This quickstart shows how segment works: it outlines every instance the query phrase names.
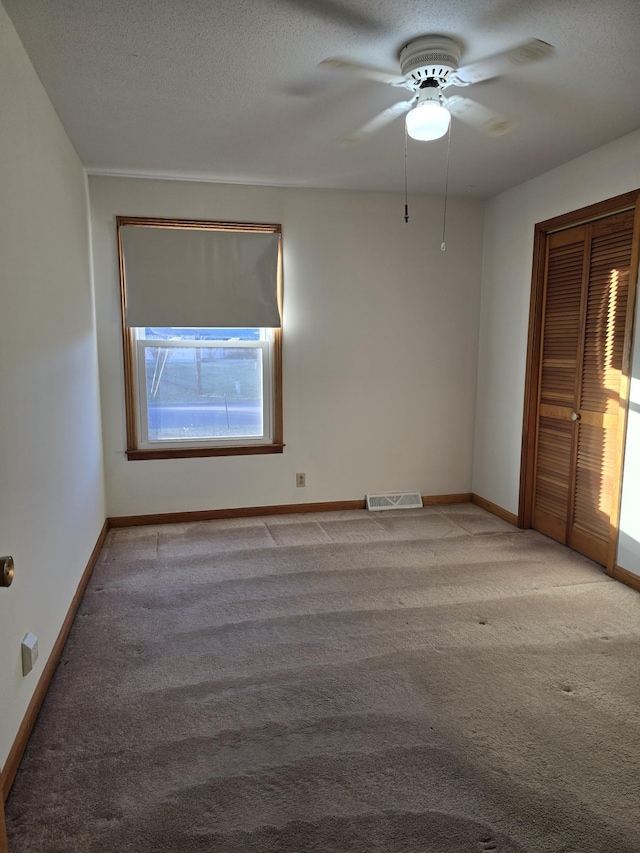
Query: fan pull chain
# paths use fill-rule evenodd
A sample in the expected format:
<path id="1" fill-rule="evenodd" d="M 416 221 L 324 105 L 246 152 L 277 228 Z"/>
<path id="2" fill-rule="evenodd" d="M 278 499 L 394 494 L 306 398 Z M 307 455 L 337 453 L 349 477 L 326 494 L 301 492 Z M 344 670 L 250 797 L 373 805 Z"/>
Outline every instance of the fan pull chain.
<path id="1" fill-rule="evenodd" d="M 446 176 L 445 181 L 444 210 L 443 208 L 443 229 L 442 236 L 441 251 L 446 251 L 446 246 L 445 238 L 446 234 L 446 217 L 447 211 L 448 189 L 449 166 L 450 158 L 451 125 L 450 121 L 448 131 L 447 154 Z"/>
<path id="2" fill-rule="evenodd" d="M 404 171 L 405 193 L 405 207 L 404 220 L 407 224 L 409 220 L 408 203 L 408 190 L 407 167 L 407 158 L 408 136 L 407 132 L 406 123 L 405 124 L 405 139 L 404 162 Z"/>

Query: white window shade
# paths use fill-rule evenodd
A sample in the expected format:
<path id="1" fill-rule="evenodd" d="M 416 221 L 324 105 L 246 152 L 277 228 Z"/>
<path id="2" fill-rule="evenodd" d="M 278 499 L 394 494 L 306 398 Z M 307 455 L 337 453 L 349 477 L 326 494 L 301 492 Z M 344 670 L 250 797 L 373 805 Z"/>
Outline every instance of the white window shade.
<path id="1" fill-rule="evenodd" d="M 281 323 L 277 300 L 278 233 L 205 230 L 189 228 L 169 228 L 122 225 L 120 229 L 126 281 L 126 326 L 131 327 L 279 327 Z"/>

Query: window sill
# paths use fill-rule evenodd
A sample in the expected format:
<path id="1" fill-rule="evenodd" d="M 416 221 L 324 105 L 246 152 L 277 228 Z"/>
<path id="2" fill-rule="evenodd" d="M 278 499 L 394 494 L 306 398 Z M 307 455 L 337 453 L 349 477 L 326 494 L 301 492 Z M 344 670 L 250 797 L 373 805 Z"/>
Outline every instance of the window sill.
<path id="1" fill-rule="evenodd" d="M 240 445 L 224 447 L 178 448 L 150 449 L 128 449 L 126 453 L 128 460 L 141 460 L 164 459 L 210 457 L 221 456 L 235 456 L 277 454 L 283 452 L 285 444 L 268 444 L 264 445 Z"/>

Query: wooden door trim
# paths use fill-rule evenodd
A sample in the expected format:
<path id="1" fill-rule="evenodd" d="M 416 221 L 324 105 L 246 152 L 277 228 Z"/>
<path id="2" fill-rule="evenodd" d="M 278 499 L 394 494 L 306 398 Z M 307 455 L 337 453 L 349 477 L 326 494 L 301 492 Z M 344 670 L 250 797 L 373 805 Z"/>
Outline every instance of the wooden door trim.
<path id="1" fill-rule="evenodd" d="M 640 192 L 640 188 L 628 192 L 549 219 L 536 224 L 536 229 L 540 228 L 545 234 L 589 223 L 601 218 L 635 208 Z"/>
<path id="2" fill-rule="evenodd" d="M 534 233 L 533 262 L 525 375 L 525 385 L 518 515 L 518 527 L 529 528 L 532 524 L 535 463 L 535 443 L 540 381 L 541 347 L 543 312 L 545 259 L 549 234 L 635 208 L 634 237 L 629 285 L 627 322 L 631 322 L 631 332 L 625 342 L 620 393 L 619 432 L 619 452 L 614 480 L 617 490 L 611 520 L 611 535 L 607 563 L 607 572 L 612 575 L 617 549 L 619 510 L 621 492 L 620 488 L 626 431 L 634 313 L 636 298 L 640 245 L 640 188 L 629 192 L 535 224 Z"/>
<path id="3" fill-rule="evenodd" d="M 541 342 L 543 315 L 544 277 L 548 231 L 544 228 L 545 223 L 536 223 L 534 233 L 533 263 L 525 376 L 524 408 L 521 457 L 520 486 L 518 513 L 518 526 L 522 528 L 531 528 L 533 511 L 536 435 L 536 426 L 540 381 L 540 366 L 542 353 Z"/>

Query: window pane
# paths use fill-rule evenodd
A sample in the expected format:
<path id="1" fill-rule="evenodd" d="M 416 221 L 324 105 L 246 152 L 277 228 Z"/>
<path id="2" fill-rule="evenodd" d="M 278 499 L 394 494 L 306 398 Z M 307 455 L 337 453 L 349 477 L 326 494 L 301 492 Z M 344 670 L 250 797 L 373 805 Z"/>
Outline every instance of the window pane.
<path id="1" fill-rule="evenodd" d="M 247 340 L 256 341 L 262 339 L 262 330 L 258 328 L 197 328 L 147 327 L 139 330 L 139 337 L 143 339 L 186 340 Z"/>
<path id="2" fill-rule="evenodd" d="M 263 408 L 262 349 L 241 347 L 147 346 L 145 352 L 148 436 L 149 441 L 175 441 L 202 438 L 235 438 L 239 437 L 260 438 L 263 434 Z"/>

